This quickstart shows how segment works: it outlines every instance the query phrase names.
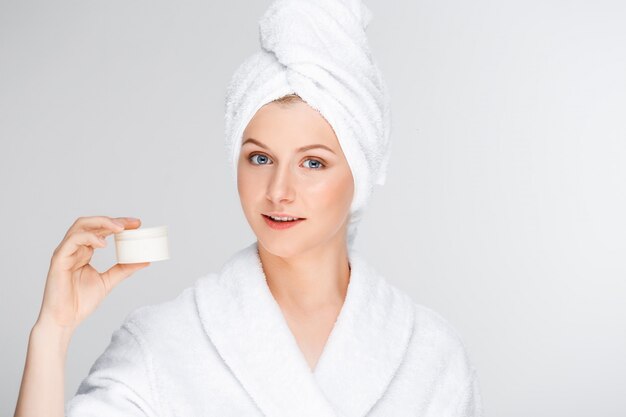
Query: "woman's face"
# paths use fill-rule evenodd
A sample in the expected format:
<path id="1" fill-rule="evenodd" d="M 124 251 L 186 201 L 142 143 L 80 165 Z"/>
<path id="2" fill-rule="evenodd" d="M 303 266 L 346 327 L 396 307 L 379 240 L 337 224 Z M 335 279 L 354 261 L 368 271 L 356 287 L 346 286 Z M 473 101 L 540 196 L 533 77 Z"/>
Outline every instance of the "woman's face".
<path id="1" fill-rule="evenodd" d="M 289 257 L 321 245 L 345 245 L 348 215 L 354 191 L 352 174 L 332 127 L 318 112 L 302 101 L 285 104 L 271 102 L 259 109 L 244 130 L 240 155 L 238 162 L 238 191 L 244 213 L 260 244 L 271 253 L 283 257 Z M 279 230 L 271 227 L 265 217 L 269 213 L 283 213 L 306 220 L 297 222 L 291 227 Z M 329 149 L 315 147 L 305 150 L 299 148 L 321 145 Z"/>

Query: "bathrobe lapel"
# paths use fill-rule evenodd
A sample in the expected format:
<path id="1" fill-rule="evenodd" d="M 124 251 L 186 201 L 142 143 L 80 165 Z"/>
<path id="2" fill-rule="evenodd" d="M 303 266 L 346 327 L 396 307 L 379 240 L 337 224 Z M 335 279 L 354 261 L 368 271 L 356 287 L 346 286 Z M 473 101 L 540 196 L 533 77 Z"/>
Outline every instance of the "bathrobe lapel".
<path id="1" fill-rule="evenodd" d="M 361 254 L 350 249 L 351 276 L 344 304 L 316 367 L 312 372 L 266 282 L 257 249 L 257 241 L 231 256 L 218 274 L 210 274 L 196 282 L 195 295 L 201 321 L 210 339 L 225 362 L 265 416 L 363 417 L 383 394 L 405 355 L 413 326 L 413 309 L 411 299 L 390 285 L 367 264 Z"/>

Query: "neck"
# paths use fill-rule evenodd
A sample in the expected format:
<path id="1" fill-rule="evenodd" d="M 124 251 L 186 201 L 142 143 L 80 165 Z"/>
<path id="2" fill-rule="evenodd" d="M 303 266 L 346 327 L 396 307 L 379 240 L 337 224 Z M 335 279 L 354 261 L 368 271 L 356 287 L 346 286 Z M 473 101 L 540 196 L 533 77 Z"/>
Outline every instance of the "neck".
<path id="1" fill-rule="evenodd" d="M 278 304 L 284 308 L 294 309 L 304 312 L 310 312 L 333 306 L 342 305 L 346 295 L 350 277 L 350 270 L 347 245 L 346 247 L 345 240 L 332 244 L 326 244 L 287 258 L 270 253 L 258 242 L 259 254 L 269 288 Z"/>

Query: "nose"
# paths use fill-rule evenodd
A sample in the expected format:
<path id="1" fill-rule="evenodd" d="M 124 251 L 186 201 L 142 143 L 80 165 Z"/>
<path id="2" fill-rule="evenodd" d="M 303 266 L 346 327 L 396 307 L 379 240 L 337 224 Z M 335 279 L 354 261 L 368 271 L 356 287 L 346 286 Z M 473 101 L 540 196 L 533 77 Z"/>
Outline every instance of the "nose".
<path id="1" fill-rule="evenodd" d="M 295 194 L 293 174 L 288 165 L 279 166 L 275 169 L 270 177 L 269 182 L 267 185 L 267 199 L 275 204 L 279 204 L 293 201 Z"/>

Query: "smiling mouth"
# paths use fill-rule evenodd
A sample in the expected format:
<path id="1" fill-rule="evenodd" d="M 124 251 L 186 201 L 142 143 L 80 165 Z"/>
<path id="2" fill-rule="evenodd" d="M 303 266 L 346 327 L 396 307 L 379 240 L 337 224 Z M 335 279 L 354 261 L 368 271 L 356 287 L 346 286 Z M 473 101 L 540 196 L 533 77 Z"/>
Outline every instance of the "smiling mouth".
<path id="1" fill-rule="evenodd" d="M 293 220 L 282 220 L 284 221 L 279 220 L 275 220 L 270 216 L 263 214 L 261 215 L 273 222 L 280 223 L 287 223 L 294 222 L 298 221 L 305 220 L 305 218 L 296 218 Z"/>

